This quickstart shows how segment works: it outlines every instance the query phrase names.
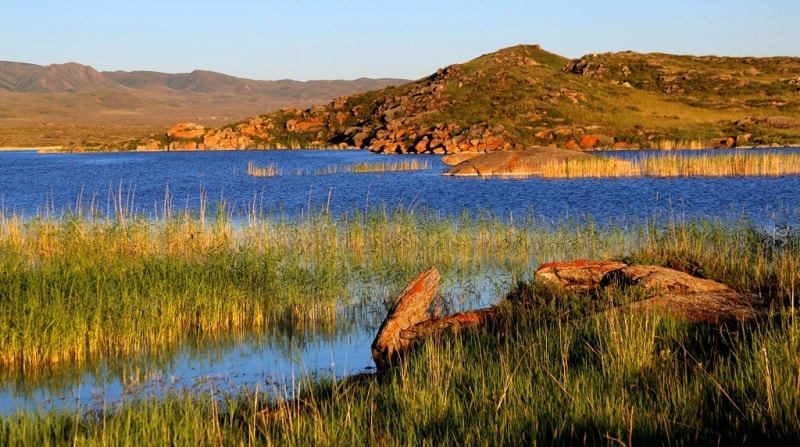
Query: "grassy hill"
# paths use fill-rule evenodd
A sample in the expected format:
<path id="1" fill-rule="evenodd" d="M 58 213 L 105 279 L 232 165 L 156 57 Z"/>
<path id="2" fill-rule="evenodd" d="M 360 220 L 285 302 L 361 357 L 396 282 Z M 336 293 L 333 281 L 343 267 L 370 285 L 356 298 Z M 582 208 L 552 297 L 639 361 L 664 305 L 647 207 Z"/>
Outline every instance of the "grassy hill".
<path id="1" fill-rule="evenodd" d="M 700 57 L 626 52 L 588 55 L 574 61 L 546 51 L 535 45 L 519 45 L 438 70 L 431 76 L 409 83 L 336 99 L 327 105 L 303 109 L 285 109 L 207 131 L 242 136 L 245 147 L 355 147 L 386 153 L 445 153 L 520 148 L 543 144 L 587 149 L 612 148 L 728 147 L 735 146 L 800 144 L 800 58 L 781 57 L 763 58 Z M 144 141 L 175 149 L 215 148 L 202 138 L 155 137 L 134 142 L 131 147 L 141 146 Z"/>

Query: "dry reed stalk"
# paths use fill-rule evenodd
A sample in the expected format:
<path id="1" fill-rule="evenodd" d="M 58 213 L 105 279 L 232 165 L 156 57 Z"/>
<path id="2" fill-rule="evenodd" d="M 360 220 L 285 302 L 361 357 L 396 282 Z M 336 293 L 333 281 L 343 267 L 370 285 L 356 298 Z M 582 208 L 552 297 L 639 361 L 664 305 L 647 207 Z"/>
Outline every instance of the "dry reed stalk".
<path id="1" fill-rule="evenodd" d="M 588 157 L 566 160 L 562 160 L 546 163 L 541 169 L 539 175 L 545 178 L 587 178 L 630 177 L 638 175 L 638 171 L 634 165 L 627 161 L 612 158 L 600 157 Z"/>
<path id="2" fill-rule="evenodd" d="M 677 155 L 644 157 L 639 163 L 641 167 L 642 175 L 658 177 L 678 177 L 693 176 L 714 177 L 737 176 L 775 176 L 800 174 L 800 154 L 750 153 L 734 153 L 732 154 L 715 154 L 696 156 Z"/>
<path id="3" fill-rule="evenodd" d="M 274 163 L 269 165 L 265 167 L 261 167 L 257 166 L 252 162 L 248 162 L 247 171 L 247 176 L 258 177 L 271 177 L 276 176 L 281 174 L 277 167 Z"/>

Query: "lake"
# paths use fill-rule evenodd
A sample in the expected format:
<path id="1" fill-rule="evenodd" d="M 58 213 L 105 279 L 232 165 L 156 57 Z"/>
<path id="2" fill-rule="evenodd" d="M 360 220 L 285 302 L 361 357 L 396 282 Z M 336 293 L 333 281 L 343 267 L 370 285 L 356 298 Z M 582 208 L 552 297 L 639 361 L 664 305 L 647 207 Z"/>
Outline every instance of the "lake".
<path id="1" fill-rule="evenodd" d="M 620 218 L 651 218 L 655 215 L 677 216 L 681 218 L 746 215 L 765 225 L 785 219 L 794 223 L 798 220 L 796 199 L 800 181 L 797 176 L 750 178 L 655 178 L 563 180 L 543 179 L 459 178 L 440 175 L 447 169 L 437 156 L 403 156 L 405 160 L 413 157 L 429 163 L 429 170 L 364 174 L 344 173 L 314 175 L 317 171 L 368 161 L 397 161 L 397 156 L 378 156 L 365 151 L 336 151 L 305 150 L 297 151 L 168 152 L 75 154 L 42 154 L 28 151 L 0 152 L 0 211 L 29 218 L 91 208 L 105 214 L 122 211 L 156 217 L 168 210 L 200 209 L 204 202 L 211 208 L 225 202 L 227 213 L 243 216 L 253 211 L 290 217 L 326 210 L 335 215 L 377 207 L 414 209 L 423 207 L 448 215 L 488 212 L 505 218 L 533 214 L 544 220 L 589 215 L 599 222 L 608 222 Z M 282 175 L 262 178 L 248 177 L 246 172 L 248 161 L 260 166 L 275 165 Z M 629 152 L 611 152 L 609 156 L 630 157 L 636 154 Z"/>
<path id="2" fill-rule="evenodd" d="M 267 214 L 292 219 L 325 211 L 336 216 L 376 209 L 429 210 L 445 216 L 486 213 L 505 219 L 534 216 L 544 221 L 591 218 L 600 224 L 659 219 L 690 219 L 698 217 L 747 218 L 767 230 L 780 225 L 797 226 L 800 222 L 800 176 L 757 178 L 659 178 L 548 180 L 541 179 L 459 178 L 440 175 L 447 169 L 438 156 L 378 156 L 365 151 L 263 151 L 41 154 L 30 151 L 0 152 L 0 218 L 16 215 L 28 219 L 73 213 L 136 214 L 155 219 L 180 211 L 222 210 L 236 220 L 255 214 Z M 289 393 L 290 383 L 308 374 L 349 374 L 372 368 L 369 345 L 383 314 L 367 311 L 363 326 L 328 334 L 286 334 L 271 337 L 239 336 L 221 340 L 190 343 L 157 357 L 144 356 L 120 362 L 111 360 L 50 376 L 46 373 L 11 378 L 0 384 L 0 414 L 35 408 L 92 408 L 118 405 L 136 396 L 161 394 L 173 390 L 231 390 L 243 387 L 274 387 L 276 393 Z M 403 161 L 413 159 L 428 163 L 427 170 L 373 173 L 344 172 L 354 163 Z M 274 166 L 280 175 L 262 178 L 246 176 L 248 162 L 262 167 Z M 604 156 L 635 157 L 635 152 L 609 152 Z"/>

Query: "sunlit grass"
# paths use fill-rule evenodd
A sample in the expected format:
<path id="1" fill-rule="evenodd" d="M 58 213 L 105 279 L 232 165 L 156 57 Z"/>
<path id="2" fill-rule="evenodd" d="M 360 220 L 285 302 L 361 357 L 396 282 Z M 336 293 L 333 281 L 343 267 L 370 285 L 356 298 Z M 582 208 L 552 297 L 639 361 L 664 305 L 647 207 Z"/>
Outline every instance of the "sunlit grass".
<path id="1" fill-rule="evenodd" d="M 235 394 L 178 393 L 130 403 L 119 409 L 7 415 L 0 420 L 0 445 L 80 444 L 85 445 L 221 445 L 262 444 L 405 445 L 658 444 L 667 439 L 676 444 L 732 443 L 748 438 L 775 444 L 796 444 L 800 438 L 795 420 L 800 407 L 800 331 L 791 308 L 800 283 L 800 235 L 795 228 L 779 228 L 767 234 L 746 222 L 694 221 L 600 226 L 591 222 L 558 222 L 545 225 L 533 218 L 498 219 L 489 216 L 446 218 L 397 210 L 335 219 L 322 215 L 296 222 L 255 219 L 239 227 L 224 219 L 202 226 L 192 219 L 147 223 L 129 220 L 124 232 L 111 221 L 78 218 L 26 223 L 12 216 L 0 226 L 3 291 L 4 344 L 23 322 L 36 323 L 31 315 L 48 314 L 47 323 L 17 337 L 35 339 L 35 333 L 49 332 L 68 339 L 72 332 L 91 337 L 93 327 L 106 334 L 109 348 L 116 334 L 136 340 L 160 318 L 147 312 L 151 305 L 168 312 L 168 321 L 212 321 L 215 314 L 236 315 L 220 296 L 232 293 L 261 305 L 255 296 L 276 295 L 263 303 L 307 320 L 327 318 L 317 312 L 328 302 L 348 299 L 336 295 L 352 277 L 367 277 L 396 289 L 427 265 L 436 265 L 446 277 L 475 275 L 477 263 L 513 273 L 535 298 L 525 304 L 503 304 L 504 319 L 498 327 L 425 341 L 405 362 L 386 374 L 356 380 L 297 378 L 290 388 L 267 384 Z M 669 266 L 760 294 L 774 310 L 774 316 L 758 323 L 715 326 L 684 323 L 663 315 L 569 313 L 594 304 L 582 295 L 559 295 L 530 281 L 529 273 L 542 262 L 577 257 L 622 258 L 629 262 Z M 189 291 L 174 309 L 170 290 Z M 116 301 L 138 287 L 151 293 Z M 169 268 L 174 263 L 193 272 L 185 275 Z M 230 282 L 235 286 L 219 290 L 215 282 Z M 296 295 L 279 293 L 282 288 L 295 289 Z M 126 333 L 119 329 L 131 324 L 137 329 Z M 205 287 L 221 292 L 199 295 Z M 89 300 L 82 296 L 90 289 L 96 292 Z M 60 297 L 55 306 L 46 297 Z M 84 312 L 93 325 L 85 327 Z M 61 325 L 55 315 L 70 322 Z M 155 272 L 160 280 L 146 279 Z"/>
<path id="2" fill-rule="evenodd" d="M 639 164 L 642 175 L 657 177 L 685 177 L 692 176 L 715 177 L 738 176 L 775 176 L 800 174 L 800 154 L 795 153 L 751 152 L 740 151 L 735 153 L 725 154 L 712 154 L 700 156 L 684 155 L 659 155 L 643 157 Z"/>
<path id="3" fill-rule="evenodd" d="M 573 159 L 552 161 L 545 164 L 538 175 L 545 178 L 595 178 L 618 177 L 630 177 L 637 176 L 639 171 L 633 164 L 627 161 L 608 157 L 579 157 Z"/>
<path id="4" fill-rule="evenodd" d="M 247 176 L 258 177 L 272 177 L 278 175 L 280 175 L 280 171 L 274 163 L 264 167 L 258 166 L 253 162 L 248 162 L 247 171 Z"/>
<path id="5" fill-rule="evenodd" d="M 113 219 L 74 214 L 26 221 L 14 215 L 0 218 L 0 363 L 4 374 L 79 364 L 99 358 L 126 356 L 142 352 L 157 352 L 192 337 L 211 338 L 235 331 L 266 331 L 278 325 L 301 327 L 328 327 L 336 323 L 340 310 L 363 299 L 351 293 L 362 284 L 398 285 L 429 265 L 435 265 L 458 281 L 473 282 L 471 275 L 494 270 L 509 276 L 521 276 L 537 262 L 572 256 L 610 256 L 612 244 L 624 245 L 629 236 L 615 228 L 609 233 L 591 224 L 576 224 L 591 242 L 575 238 L 575 226 L 555 223 L 553 231 L 540 231 L 549 225 L 532 217 L 510 224 L 496 216 L 447 218 L 419 210 L 413 213 L 399 209 L 337 217 L 322 213 L 291 221 L 269 216 L 249 216 L 245 222 L 235 222 L 224 212 L 212 218 L 178 211 L 156 220 L 123 213 Z M 386 295 L 367 299 L 384 300 Z"/>
<path id="6" fill-rule="evenodd" d="M 800 154 L 792 153 L 756 152 L 741 151 L 736 153 L 699 155 L 691 154 L 667 154 L 643 155 L 631 161 L 622 160 L 611 157 L 583 157 L 547 163 L 539 170 L 530 173 L 520 172 L 520 175 L 535 175 L 547 178 L 607 178 L 630 177 L 719 177 L 742 176 L 776 176 L 800 174 Z"/>

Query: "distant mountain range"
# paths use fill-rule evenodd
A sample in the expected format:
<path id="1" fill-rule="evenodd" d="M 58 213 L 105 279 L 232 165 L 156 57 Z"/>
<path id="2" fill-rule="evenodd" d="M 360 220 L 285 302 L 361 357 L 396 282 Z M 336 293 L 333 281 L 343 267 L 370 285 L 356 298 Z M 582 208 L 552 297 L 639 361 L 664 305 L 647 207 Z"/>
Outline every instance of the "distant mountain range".
<path id="1" fill-rule="evenodd" d="M 43 66 L 29 63 L 0 61 L 0 146 L 27 146 L 85 144 L 89 145 L 102 141 L 115 140 L 160 128 L 175 121 L 207 119 L 234 120 L 287 106 L 304 107 L 328 102 L 334 98 L 409 82 L 403 79 L 314 80 L 310 81 L 280 80 L 272 81 L 245 79 L 205 70 L 174 74 L 149 71 L 97 71 L 93 67 L 73 62 Z"/>
<path id="2" fill-rule="evenodd" d="M 73 62 L 43 66 L 27 63 L 0 61 L 0 89 L 11 92 L 32 93 L 71 93 L 106 90 L 160 92 L 189 92 L 213 94 L 231 93 L 244 93 L 252 95 L 264 95 L 276 98 L 311 99 L 323 100 L 363 90 L 370 90 L 408 82 L 403 79 L 376 79 L 362 78 L 354 80 L 323 80 L 305 81 L 283 80 L 271 81 L 246 79 L 206 70 L 195 70 L 190 73 L 171 74 L 151 71 L 110 71 L 100 72 L 89 66 Z"/>

